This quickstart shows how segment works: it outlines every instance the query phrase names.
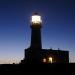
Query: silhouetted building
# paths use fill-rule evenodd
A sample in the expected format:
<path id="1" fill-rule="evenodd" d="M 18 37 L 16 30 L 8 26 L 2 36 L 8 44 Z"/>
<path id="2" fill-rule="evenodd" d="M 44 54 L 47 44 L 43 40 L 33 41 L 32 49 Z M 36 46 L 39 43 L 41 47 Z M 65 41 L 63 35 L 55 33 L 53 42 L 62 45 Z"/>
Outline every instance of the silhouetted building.
<path id="1" fill-rule="evenodd" d="M 42 49 L 41 35 L 42 22 L 41 17 L 42 16 L 40 16 L 36 13 L 34 14 L 33 15 L 31 19 L 31 26 L 30 24 L 31 30 L 31 43 L 29 48 L 27 49 L 25 49 L 25 56 L 23 60 L 20 62 L 24 64 L 25 63 L 69 63 L 69 51 L 63 51 L 65 50 L 61 51 L 63 50 L 58 50 L 46 49 Z"/>

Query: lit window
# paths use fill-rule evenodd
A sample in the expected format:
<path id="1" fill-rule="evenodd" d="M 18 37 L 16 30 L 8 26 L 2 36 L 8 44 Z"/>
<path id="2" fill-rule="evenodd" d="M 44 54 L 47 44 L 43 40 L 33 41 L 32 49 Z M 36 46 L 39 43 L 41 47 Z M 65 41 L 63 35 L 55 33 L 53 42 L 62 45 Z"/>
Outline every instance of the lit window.
<path id="1" fill-rule="evenodd" d="M 44 57 L 43 62 L 46 62 L 46 59 Z"/>
<path id="2" fill-rule="evenodd" d="M 52 61 L 52 57 L 49 57 L 48 59 L 49 63 L 52 63 L 53 59 Z"/>

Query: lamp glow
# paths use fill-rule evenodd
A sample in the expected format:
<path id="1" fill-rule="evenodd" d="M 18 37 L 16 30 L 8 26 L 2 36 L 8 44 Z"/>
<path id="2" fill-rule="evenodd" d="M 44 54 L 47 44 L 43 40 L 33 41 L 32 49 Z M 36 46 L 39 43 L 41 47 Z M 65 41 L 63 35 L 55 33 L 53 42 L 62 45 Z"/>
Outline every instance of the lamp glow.
<path id="1" fill-rule="evenodd" d="M 47 58 L 49 59 L 49 63 L 52 63 L 52 57 Z"/>
<path id="2" fill-rule="evenodd" d="M 46 62 L 46 59 L 44 57 L 43 62 Z"/>
<path id="3" fill-rule="evenodd" d="M 33 15 L 31 19 L 31 22 L 34 24 L 38 24 L 42 23 L 41 16 L 37 15 Z"/>

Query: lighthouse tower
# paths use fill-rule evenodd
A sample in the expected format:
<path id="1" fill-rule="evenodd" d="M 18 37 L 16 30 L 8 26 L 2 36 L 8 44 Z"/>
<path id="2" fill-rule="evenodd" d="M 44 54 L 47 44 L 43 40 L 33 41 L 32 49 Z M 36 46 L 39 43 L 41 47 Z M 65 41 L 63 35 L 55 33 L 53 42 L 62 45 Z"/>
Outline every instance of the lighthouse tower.
<path id="1" fill-rule="evenodd" d="M 30 24 L 31 30 L 31 43 L 30 47 L 33 49 L 42 49 L 41 34 L 41 30 L 42 26 L 41 25 L 42 23 L 41 16 L 40 16 L 36 13 L 35 12 L 31 18 L 31 26 Z"/>
<path id="2" fill-rule="evenodd" d="M 42 46 L 41 35 L 42 21 L 40 14 L 39 16 L 38 13 L 34 13 L 31 17 L 31 21 L 30 25 L 31 31 L 31 38 L 30 47 L 27 49 L 25 49 L 25 60 L 28 64 L 28 62 L 31 63 L 35 63 L 33 62 L 37 63 L 35 62 L 40 62 L 40 57 L 41 59 L 40 55 L 41 57 L 40 53 L 41 55 Z"/>

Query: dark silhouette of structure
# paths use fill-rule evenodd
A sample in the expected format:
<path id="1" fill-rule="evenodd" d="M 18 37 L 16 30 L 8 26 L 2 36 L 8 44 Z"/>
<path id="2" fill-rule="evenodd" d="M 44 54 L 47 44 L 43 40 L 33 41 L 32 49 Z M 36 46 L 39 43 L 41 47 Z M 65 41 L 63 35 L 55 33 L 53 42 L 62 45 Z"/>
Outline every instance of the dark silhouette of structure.
<path id="1" fill-rule="evenodd" d="M 25 49 L 25 56 L 23 60 L 21 62 L 22 64 L 29 63 L 47 63 L 45 64 L 52 63 L 69 63 L 69 51 L 60 50 L 46 49 L 42 49 L 41 34 L 42 23 L 41 16 L 40 16 L 36 13 L 34 14 L 33 15 L 31 21 L 31 27 L 30 25 L 31 29 L 31 43 L 29 48 Z"/>

